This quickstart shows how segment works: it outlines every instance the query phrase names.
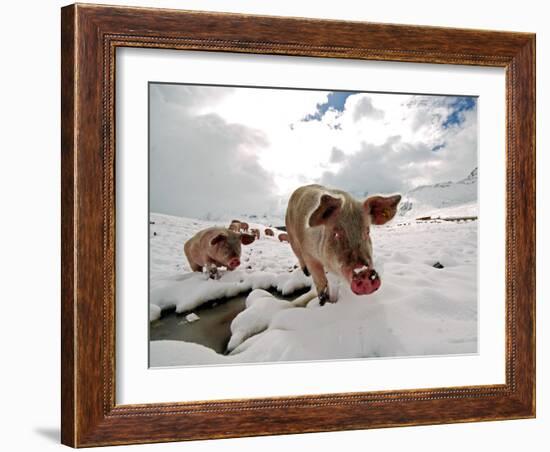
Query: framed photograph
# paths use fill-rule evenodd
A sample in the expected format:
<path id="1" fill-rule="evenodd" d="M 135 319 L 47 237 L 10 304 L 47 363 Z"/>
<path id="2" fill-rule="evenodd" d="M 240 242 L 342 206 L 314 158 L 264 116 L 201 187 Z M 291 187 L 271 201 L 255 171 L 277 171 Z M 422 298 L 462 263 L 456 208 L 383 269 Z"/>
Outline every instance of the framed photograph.
<path id="1" fill-rule="evenodd" d="M 534 34 L 75 4 L 62 10 L 62 443 L 77 447 L 524 418 L 535 417 L 535 38 Z"/>

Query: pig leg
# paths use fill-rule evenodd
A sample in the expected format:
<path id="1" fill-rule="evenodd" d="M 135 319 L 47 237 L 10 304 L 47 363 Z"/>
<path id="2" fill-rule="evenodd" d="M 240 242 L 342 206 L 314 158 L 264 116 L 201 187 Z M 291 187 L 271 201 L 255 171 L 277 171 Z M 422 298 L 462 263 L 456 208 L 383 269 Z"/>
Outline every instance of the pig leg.
<path id="1" fill-rule="evenodd" d="M 291 238 L 289 234 L 289 242 L 291 246 L 291 248 L 298 259 L 300 267 L 306 276 L 310 276 L 310 273 L 305 262 L 303 257 L 302 256 L 301 249 Z"/>
<path id="2" fill-rule="evenodd" d="M 310 271 L 316 288 L 319 300 L 319 304 L 322 306 L 328 301 L 330 301 L 328 283 L 323 265 L 317 260 L 306 255 L 305 260 L 307 267 Z"/>
<path id="3" fill-rule="evenodd" d="M 217 265 L 213 262 L 209 261 L 206 266 L 206 269 L 208 273 L 208 279 L 213 279 L 217 280 L 220 279 L 221 275 L 218 271 Z"/>
<path id="4" fill-rule="evenodd" d="M 202 272 L 203 268 L 203 267 L 197 264 L 190 262 L 190 266 L 192 271 L 195 272 Z"/>
<path id="5" fill-rule="evenodd" d="M 195 263 L 191 257 L 188 251 L 187 247 L 185 247 L 184 250 L 184 252 L 189 263 L 190 267 L 193 272 L 202 272 L 203 267 Z"/>

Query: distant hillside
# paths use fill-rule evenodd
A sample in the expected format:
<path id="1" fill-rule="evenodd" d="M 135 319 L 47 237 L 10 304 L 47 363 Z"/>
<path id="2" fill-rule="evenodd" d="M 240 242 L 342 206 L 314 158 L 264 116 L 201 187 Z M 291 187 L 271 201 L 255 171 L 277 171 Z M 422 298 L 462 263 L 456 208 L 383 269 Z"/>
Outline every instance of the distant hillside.
<path id="1" fill-rule="evenodd" d="M 264 214 L 255 215 L 253 214 L 243 214 L 237 215 L 234 219 L 245 221 L 252 224 L 260 224 L 281 229 L 284 229 L 285 221 L 283 216 L 266 213 Z M 229 221 L 234 218 L 225 218 Z"/>
<path id="2" fill-rule="evenodd" d="M 454 182 L 450 181 L 429 185 L 419 186 L 405 194 L 399 208 L 398 217 L 415 218 L 422 216 L 477 216 L 478 207 L 477 203 L 478 199 L 477 193 L 478 189 L 478 170 L 476 166 L 467 177 L 459 181 Z"/>

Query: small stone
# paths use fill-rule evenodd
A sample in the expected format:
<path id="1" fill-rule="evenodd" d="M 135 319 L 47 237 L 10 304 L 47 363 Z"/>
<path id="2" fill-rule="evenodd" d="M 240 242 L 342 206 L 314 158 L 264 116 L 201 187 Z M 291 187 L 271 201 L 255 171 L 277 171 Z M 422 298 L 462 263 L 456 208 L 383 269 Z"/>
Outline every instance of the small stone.
<path id="1" fill-rule="evenodd" d="M 187 322 L 194 322 L 200 319 L 200 318 L 197 314 L 193 313 L 189 313 L 185 318 Z"/>
<path id="2" fill-rule="evenodd" d="M 438 269 L 442 269 L 445 267 L 439 262 L 435 262 L 437 263 L 433 264 L 433 267 Z"/>

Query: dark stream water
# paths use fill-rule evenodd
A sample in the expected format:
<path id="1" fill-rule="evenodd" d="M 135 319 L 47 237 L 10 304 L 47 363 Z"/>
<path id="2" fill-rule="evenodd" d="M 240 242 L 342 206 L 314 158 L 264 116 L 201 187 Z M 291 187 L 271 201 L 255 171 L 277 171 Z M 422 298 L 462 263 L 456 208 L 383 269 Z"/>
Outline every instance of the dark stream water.
<path id="1" fill-rule="evenodd" d="M 233 320 L 245 307 L 245 302 L 249 293 L 244 293 L 235 297 L 214 301 L 193 310 L 201 319 L 190 323 L 185 318 L 187 314 L 177 314 L 175 310 L 163 311 L 161 319 L 150 323 L 150 340 L 177 340 L 201 344 L 216 351 L 217 353 L 224 354 L 231 335 L 230 326 Z M 293 300 L 308 290 L 295 293 L 288 297 L 283 296 L 275 291 L 270 291 L 277 299 Z"/>

